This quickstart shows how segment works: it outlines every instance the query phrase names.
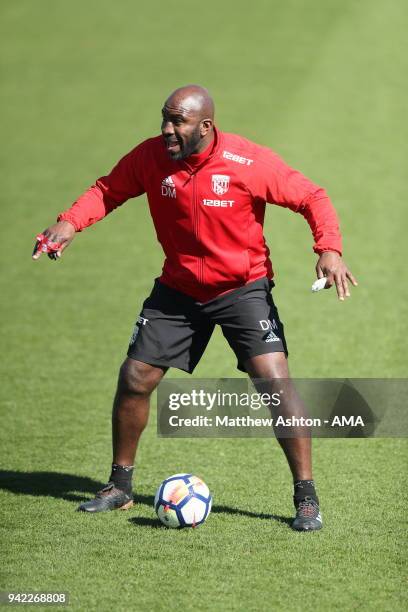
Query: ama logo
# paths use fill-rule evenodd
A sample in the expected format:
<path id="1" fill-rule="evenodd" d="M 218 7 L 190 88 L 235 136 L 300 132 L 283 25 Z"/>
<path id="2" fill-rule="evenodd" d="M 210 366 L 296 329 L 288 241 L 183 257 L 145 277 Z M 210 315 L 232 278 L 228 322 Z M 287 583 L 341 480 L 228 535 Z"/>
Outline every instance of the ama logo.
<path id="1" fill-rule="evenodd" d="M 174 182 L 171 176 L 168 177 L 162 180 L 161 187 L 161 192 L 162 196 L 174 198 L 176 198 L 176 190 Z"/>

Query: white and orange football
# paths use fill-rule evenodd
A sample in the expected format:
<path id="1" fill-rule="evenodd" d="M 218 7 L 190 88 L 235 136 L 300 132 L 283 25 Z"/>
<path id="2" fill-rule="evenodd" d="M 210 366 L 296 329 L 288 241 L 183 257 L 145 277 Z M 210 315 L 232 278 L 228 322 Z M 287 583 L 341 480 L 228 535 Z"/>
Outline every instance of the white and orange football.
<path id="1" fill-rule="evenodd" d="M 157 490 L 154 502 L 154 508 L 161 522 L 169 528 L 173 528 L 196 527 L 205 522 L 211 510 L 212 502 L 212 497 L 206 484 L 199 478 L 191 474 L 186 474 L 176 474 L 165 479 L 160 485 Z"/>

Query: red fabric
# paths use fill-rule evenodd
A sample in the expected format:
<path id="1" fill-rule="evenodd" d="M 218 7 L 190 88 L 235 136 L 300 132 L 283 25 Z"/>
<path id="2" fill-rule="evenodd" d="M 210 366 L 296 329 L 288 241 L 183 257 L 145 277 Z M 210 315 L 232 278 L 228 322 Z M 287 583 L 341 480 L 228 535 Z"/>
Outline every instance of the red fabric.
<path id="1" fill-rule="evenodd" d="M 146 193 L 157 236 L 166 256 L 160 281 L 203 302 L 264 276 L 273 277 L 272 267 L 263 233 L 265 206 L 266 202 L 289 208 L 303 215 L 311 228 L 315 242 L 313 249 L 317 253 L 329 250 L 341 252 L 341 237 L 336 213 L 325 191 L 288 165 L 270 149 L 258 145 L 240 136 L 216 131 L 213 143 L 202 154 L 190 156 L 187 160 L 175 161 L 169 157 L 161 136 L 144 141 L 119 161 L 109 175 L 99 178 L 94 185 L 79 198 L 70 209 L 60 215 L 57 219 L 70 221 L 78 232 L 101 219 L 128 199 Z"/>

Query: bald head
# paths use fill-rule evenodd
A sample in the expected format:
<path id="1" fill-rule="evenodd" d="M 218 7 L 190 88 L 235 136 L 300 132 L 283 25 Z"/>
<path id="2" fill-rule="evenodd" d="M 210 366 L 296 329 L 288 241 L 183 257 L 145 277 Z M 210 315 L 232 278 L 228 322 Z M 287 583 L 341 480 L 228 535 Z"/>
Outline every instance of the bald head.
<path id="1" fill-rule="evenodd" d="M 188 112 L 196 113 L 202 119 L 208 118 L 214 121 L 214 103 L 212 98 L 207 89 L 198 85 L 188 85 L 177 89 L 167 98 L 165 105 L 176 106 L 181 107 Z"/>
<path id="2" fill-rule="evenodd" d="M 189 85 L 179 88 L 172 92 L 165 102 L 162 112 L 163 117 L 162 128 L 162 133 L 165 140 L 168 153 L 174 160 L 183 159 L 194 153 L 199 153 L 205 149 L 213 139 L 214 104 L 208 90 L 198 85 Z"/>

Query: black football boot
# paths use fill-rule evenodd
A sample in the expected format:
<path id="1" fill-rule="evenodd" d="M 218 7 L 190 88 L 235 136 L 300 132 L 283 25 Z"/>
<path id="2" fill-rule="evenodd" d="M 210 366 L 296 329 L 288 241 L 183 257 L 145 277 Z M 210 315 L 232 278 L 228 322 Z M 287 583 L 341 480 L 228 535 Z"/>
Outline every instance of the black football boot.
<path id="1" fill-rule="evenodd" d="M 292 524 L 292 529 L 299 531 L 312 531 L 319 530 L 323 527 L 322 518 L 320 513 L 319 504 L 311 497 L 307 496 L 299 502 L 295 502 L 296 512 L 296 516 Z"/>
<path id="2" fill-rule="evenodd" d="M 94 513 L 108 511 L 117 509 L 126 510 L 133 506 L 133 496 L 120 489 L 116 488 L 113 482 L 109 482 L 106 486 L 97 493 L 94 499 L 82 503 L 77 509 L 78 511 Z"/>

